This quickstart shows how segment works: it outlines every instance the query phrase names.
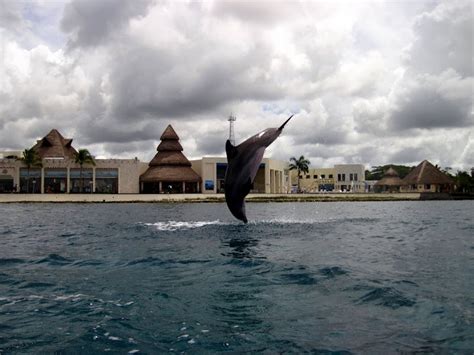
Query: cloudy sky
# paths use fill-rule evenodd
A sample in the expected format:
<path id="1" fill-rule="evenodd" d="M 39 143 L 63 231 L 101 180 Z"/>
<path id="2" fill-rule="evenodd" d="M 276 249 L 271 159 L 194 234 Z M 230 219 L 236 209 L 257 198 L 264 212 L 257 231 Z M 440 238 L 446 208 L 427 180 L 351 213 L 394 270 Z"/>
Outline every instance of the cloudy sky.
<path id="1" fill-rule="evenodd" d="M 227 118 L 231 112 L 236 116 L 235 133 L 237 142 L 265 128 L 279 126 L 291 113 L 296 115 L 282 135 L 267 151 L 267 156 L 287 160 L 292 156 L 305 155 L 315 167 L 328 167 L 338 163 L 364 163 L 367 167 L 391 163 L 416 165 L 424 158 L 443 167 L 467 169 L 474 165 L 473 50 L 473 6 L 471 0 L 325 1 L 249 1 L 74 0 L 70 1 L 38 0 L 34 1 L 0 0 L 0 150 L 19 150 L 32 145 L 54 127 L 73 140 L 76 148 L 88 148 L 95 156 L 152 159 L 163 129 L 171 123 L 179 135 L 188 158 L 223 154 L 228 131 Z"/>

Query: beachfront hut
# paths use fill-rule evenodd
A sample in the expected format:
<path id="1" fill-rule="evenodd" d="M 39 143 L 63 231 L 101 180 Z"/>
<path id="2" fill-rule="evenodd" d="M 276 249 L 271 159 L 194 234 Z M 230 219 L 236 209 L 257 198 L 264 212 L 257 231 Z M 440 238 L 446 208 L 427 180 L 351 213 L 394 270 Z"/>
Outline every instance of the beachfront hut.
<path id="1" fill-rule="evenodd" d="M 400 192 L 400 187 L 403 183 L 398 174 L 391 166 L 385 173 L 382 179 L 376 182 L 373 189 L 377 192 L 390 192 L 388 193 Z"/>
<path id="2" fill-rule="evenodd" d="M 182 154 L 183 148 L 179 142 L 179 138 L 170 124 L 160 137 L 161 141 L 157 148 L 157 153 L 149 164 L 149 168 L 140 177 L 140 189 L 141 193 L 194 193 L 199 192 L 201 178 L 191 167 L 191 162 Z"/>
<path id="3" fill-rule="evenodd" d="M 454 180 L 446 174 L 442 172 L 428 161 L 424 160 L 407 175 L 402 181 L 401 191 L 406 192 L 449 192 L 453 191 L 454 185 Z"/>
<path id="4" fill-rule="evenodd" d="M 56 129 L 52 129 L 45 137 L 37 141 L 37 143 L 32 147 L 38 154 L 41 159 L 49 158 L 56 159 L 74 159 L 74 157 L 77 152 L 72 146 L 73 139 L 68 139 L 63 137 Z"/>

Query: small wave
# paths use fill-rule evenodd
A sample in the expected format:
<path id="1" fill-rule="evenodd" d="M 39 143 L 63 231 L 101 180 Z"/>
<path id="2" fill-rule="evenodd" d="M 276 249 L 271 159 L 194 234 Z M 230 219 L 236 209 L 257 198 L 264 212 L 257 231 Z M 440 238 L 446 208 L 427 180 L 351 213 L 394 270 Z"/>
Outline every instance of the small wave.
<path id="1" fill-rule="evenodd" d="M 394 309 L 402 307 L 410 307 L 417 303 L 413 300 L 408 298 L 399 291 L 391 287 L 382 287 L 380 288 L 376 288 L 363 296 L 359 300 L 360 303 L 368 303 L 373 302 L 378 305 L 380 305 Z"/>
<path id="2" fill-rule="evenodd" d="M 336 266 L 332 267 L 325 267 L 320 269 L 319 271 L 320 273 L 328 278 L 333 278 L 337 276 L 344 275 L 348 274 L 348 271 L 345 270 L 340 267 Z"/>
<path id="3" fill-rule="evenodd" d="M 18 264 L 25 263 L 25 260 L 18 258 L 0 258 L 0 266 L 15 264 Z"/>
<path id="4" fill-rule="evenodd" d="M 70 264 L 74 260 L 69 259 L 57 254 L 49 254 L 47 257 L 42 259 L 36 262 L 39 264 L 45 263 L 51 265 L 57 265 L 57 266 Z"/>
<path id="5" fill-rule="evenodd" d="M 147 223 L 143 223 L 144 225 L 149 226 L 156 227 L 157 230 L 164 231 L 171 231 L 191 229 L 199 228 L 211 225 L 222 225 L 227 224 L 217 220 L 213 221 L 192 221 L 188 222 L 182 221 L 169 221 L 165 222 Z"/>

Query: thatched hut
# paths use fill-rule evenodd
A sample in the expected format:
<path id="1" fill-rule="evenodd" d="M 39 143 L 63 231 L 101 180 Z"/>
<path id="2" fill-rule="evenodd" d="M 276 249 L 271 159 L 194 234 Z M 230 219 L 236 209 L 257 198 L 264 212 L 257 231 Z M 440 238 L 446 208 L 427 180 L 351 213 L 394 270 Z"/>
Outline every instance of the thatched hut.
<path id="1" fill-rule="evenodd" d="M 407 175 L 402 181 L 401 191 L 406 192 L 452 192 L 455 184 L 454 180 L 446 174 L 442 172 L 428 161 L 424 160 Z"/>
<path id="2" fill-rule="evenodd" d="M 382 179 L 376 182 L 373 189 L 377 192 L 390 192 L 388 193 L 400 192 L 400 187 L 403 183 L 398 174 L 391 166 L 385 173 Z"/>
<path id="3" fill-rule="evenodd" d="M 72 139 L 67 139 L 62 136 L 56 129 L 52 129 L 45 137 L 37 141 L 37 143 L 32 147 L 38 154 L 40 158 L 53 158 L 74 159 L 75 155 L 78 152 L 72 146 Z"/>
<path id="4" fill-rule="evenodd" d="M 141 193 L 194 193 L 199 192 L 201 178 L 195 171 L 191 169 L 191 162 L 182 154 L 183 148 L 179 142 L 179 138 L 170 124 L 160 137 L 161 141 L 157 148 L 157 153 L 149 164 L 149 168 L 140 177 L 140 189 Z"/>

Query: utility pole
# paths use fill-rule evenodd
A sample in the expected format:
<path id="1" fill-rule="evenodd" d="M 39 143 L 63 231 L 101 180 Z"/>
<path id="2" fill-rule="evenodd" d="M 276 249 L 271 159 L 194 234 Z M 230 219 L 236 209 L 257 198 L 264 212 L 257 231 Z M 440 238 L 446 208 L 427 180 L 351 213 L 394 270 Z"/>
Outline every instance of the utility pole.
<path id="1" fill-rule="evenodd" d="M 228 119 L 229 123 L 229 141 L 233 144 L 231 145 L 235 145 L 234 125 L 235 120 L 236 122 L 236 117 L 231 114 Z"/>

